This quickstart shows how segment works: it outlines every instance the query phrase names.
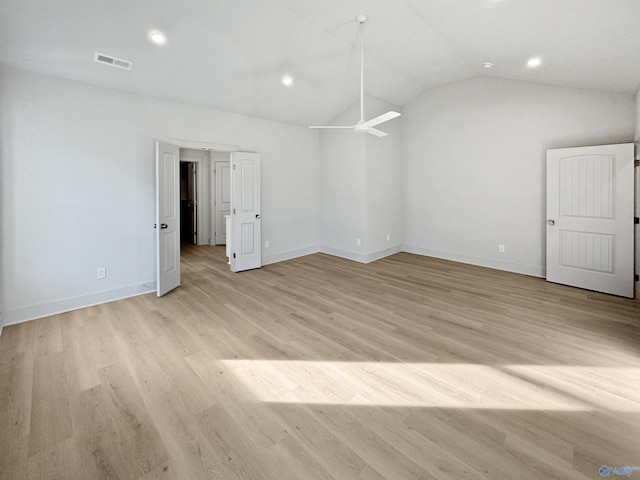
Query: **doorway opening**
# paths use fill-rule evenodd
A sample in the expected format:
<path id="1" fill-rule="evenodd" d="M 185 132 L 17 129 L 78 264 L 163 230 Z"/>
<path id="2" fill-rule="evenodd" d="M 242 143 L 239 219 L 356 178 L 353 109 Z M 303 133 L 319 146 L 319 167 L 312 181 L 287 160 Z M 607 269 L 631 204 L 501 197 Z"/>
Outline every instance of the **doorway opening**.
<path id="1" fill-rule="evenodd" d="M 226 245 L 233 244 L 233 257 L 226 248 L 226 256 L 232 272 L 261 268 L 261 242 L 260 157 L 258 153 L 240 152 L 238 147 L 219 145 L 222 149 L 202 147 L 203 142 L 186 141 L 169 139 L 170 143 L 156 141 L 156 239 L 157 295 L 162 296 L 180 285 L 181 244 L 180 235 L 182 229 L 186 230 L 185 241 L 197 245 L 216 245 L 216 223 L 220 225 Z M 233 218 L 227 214 L 224 222 L 216 222 L 216 217 L 225 218 L 223 204 L 216 215 L 216 208 L 220 202 L 216 202 L 216 191 L 221 199 L 240 206 L 238 218 L 235 222 L 235 206 Z M 184 199 L 187 220 L 183 226 L 181 222 L 181 199 Z M 228 165 L 229 181 L 224 178 L 225 165 Z M 232 168 L 237 171 L 237 175 L 231 175 Z M 220 185 L 216 190 L 216 177 Z M 219 169 L 222 174 L 219 178 L 217 174 Z"/>
<path id="2" fill-rule="evenodd" d="M 226 228 L 225 215 L 229 215 L 231 198 L 230 185 L 230 151 L 215 151 L 207 149 L 179 148 L 180 164 L 179 170 L 180 178 L 180 231 L 181 245 L 226 245 Z"/>
<path id="3" fill-rule="evenodd" d="M 198 243 L 197 234 L 198 229 L 197 214 L 198 207 L 197 194 L 197 180 L 198 170 L 196 162 L 180 161 L 180 236 L 181 244 L 186 244 L 195 245 Z"/>

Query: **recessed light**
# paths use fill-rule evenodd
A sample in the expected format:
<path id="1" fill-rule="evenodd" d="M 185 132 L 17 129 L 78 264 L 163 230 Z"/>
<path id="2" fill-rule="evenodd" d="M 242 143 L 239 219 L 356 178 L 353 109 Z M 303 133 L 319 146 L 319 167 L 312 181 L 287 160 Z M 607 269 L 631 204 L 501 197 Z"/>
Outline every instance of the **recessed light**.
<path id="1" fill-rule="evenodd" d="M 166 34 L 158 30 L 152 30 L 148 32 L 148 37 L 150 41 L 157 45 L 162 45 L 166 44 L 167 40 L 167 38 Z"/>
<path id="2" fill-rule="evenodd" d="M 292 76 L 288 75 L 284 75 L 281 80 L 284 85 L 288 87 L 292 86 L 294 82 L 294 80 Z"/>
<path id="3" fill-rule="evenodd" d="M 494 64 L 489 62 L 485 62 L 481 65 L 486 69 L 490 69 L 493 68 Z"/>
<path id="4" fill-rule="evenodd" d="M 541 65 L 542 62 L 540 58 L 539 57 L 536 57 L 529 59 L 527 63 L 527 67 L 531 68 L 535 68 Z"/>

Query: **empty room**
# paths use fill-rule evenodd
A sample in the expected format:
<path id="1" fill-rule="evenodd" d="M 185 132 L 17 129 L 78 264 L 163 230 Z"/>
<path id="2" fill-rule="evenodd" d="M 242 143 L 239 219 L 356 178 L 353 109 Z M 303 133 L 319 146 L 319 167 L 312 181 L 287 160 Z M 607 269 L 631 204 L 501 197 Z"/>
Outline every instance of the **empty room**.
<path id="1" fill-rule="evenodd" d="M 361 480 L 567 480 L 640 477 L 640 64 L 639 0 L 55 0 L 0 0 L 0 480 L 166 479 Z"/>

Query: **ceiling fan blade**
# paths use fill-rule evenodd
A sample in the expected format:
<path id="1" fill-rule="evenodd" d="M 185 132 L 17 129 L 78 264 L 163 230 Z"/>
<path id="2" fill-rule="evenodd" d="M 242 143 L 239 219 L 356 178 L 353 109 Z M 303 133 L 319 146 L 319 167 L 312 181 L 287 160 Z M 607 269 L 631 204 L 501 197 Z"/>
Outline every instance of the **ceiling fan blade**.
<path id="1" fill-rule="evenodd" d="M 401 114 L 394 111 L 390 111 L 386 113 L 365 122 L 364 122 L 363 126 L 372 127 L 378 125 L 382 123 L 401 116 Z"/>
<path id="2" fill-rule="evenodd" d="M 307 128 L 318 129 L 353 129 L 355 133 L 369 133 L 375 136 L 382 137 L 389 135 L 372 127 L 400 116 L 402 115 L 396 111 L 391 111 L 367 121 L 364 121 L 364 46 L 363 25 L 367 20 L 367 16 L 363 14 L 358 14 L 356 20 L 359 24 L 360 50 L 360 120 L 357 124 L 350 126 L 310 126 Z"/>
<path id="3" fill-rule="evenodd" d="M 354 128 L 354 125 L 350 125 L 352 126 L 308 126 L 308 128 L 317 129 L 350 129 Z"/>
<path id="4" fill-rule="evenodd" d="M 383 132 L 374 128 L 369 128 L 366 132 L 370 134 L 374 135 L 378 137 L 383 137 L 389 135 L 387 134 L 389 133 Z"/>

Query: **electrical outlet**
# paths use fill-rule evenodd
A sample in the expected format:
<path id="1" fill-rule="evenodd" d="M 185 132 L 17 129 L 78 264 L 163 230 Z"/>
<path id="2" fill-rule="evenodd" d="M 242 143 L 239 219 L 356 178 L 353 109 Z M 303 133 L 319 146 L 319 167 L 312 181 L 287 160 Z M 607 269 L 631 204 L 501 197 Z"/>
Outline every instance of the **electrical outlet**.
<path id="1" fill-rule="evenodd" d="M 266 248 L 267 250 L 270 246 L 270 241 L 268 240 L 267 239 L 264 243 L 265 250 Z"/>
<path id="2" fill-rule="evenodd" d="M 105 279 L 106 277 L 106 267 L 102 267 L 97 269 L 97 279 Z"/>
<path id="3" fill-rule="evenodd" d="M 361 245 L 361 240 L 362 239 L 358 238 L 356 240 L 356 245 L 359 246 Z"/>
<path id="4" fill-rule="evenodd" d="M 504 253 L 505 251 L 505 245 L 501 244 L 499 244 L 499 248 L 498 246 L 499 253 Z"/>

